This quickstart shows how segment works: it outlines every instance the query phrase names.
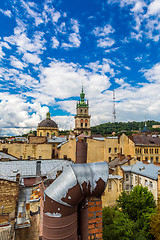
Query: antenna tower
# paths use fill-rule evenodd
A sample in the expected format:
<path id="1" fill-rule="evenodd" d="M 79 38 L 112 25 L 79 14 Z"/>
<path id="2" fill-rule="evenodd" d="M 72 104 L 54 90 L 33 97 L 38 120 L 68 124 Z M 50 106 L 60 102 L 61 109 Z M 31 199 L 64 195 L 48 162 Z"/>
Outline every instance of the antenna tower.
<path id="1" fill-rule="evenodd" d="M 113 91 L 113 121 L 115 124 L 116 120 L 116 116 L 115 103 L 115 88 Z"/>

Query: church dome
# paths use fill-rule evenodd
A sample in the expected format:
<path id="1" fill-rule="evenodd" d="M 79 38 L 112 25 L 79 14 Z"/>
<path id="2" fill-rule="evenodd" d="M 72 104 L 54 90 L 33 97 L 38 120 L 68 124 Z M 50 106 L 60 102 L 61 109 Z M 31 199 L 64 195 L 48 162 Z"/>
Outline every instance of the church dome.
<path id="1" fill-rule="evenodd" d="M 50 113 L 49 112 L 45 115 L 47 115 L 45 120 L 42 120 L 38 125 L 38 127 L 45 127 L 58 128 L 58 126 L 50 117 Z"/>

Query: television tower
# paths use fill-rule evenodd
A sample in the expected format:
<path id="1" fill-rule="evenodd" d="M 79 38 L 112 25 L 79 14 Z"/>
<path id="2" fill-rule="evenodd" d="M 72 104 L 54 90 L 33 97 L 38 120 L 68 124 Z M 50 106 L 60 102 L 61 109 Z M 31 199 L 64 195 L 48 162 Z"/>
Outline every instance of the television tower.
<path id="1" fill-rule="evenodd" d="M 113 121 L 115 124 L 116 120 L 116 116 L 115 103 L 115 88 L 113 91 Z"/>

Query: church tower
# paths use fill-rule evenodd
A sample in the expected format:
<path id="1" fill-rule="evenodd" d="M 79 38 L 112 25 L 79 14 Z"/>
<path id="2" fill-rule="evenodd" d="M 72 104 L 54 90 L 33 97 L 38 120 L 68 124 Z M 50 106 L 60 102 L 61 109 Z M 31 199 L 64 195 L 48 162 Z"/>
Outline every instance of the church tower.
<path id="1" fill-rule="evenodd" d="M 77 113 L 75 117 L 75 127 L 74 131 L 76 135 L 80 135 L 81 133 L 85 133 L 90 136 L 91 135 L 90 120 L 91 116 L 89 114 L 89 108 L 88 99 L 86 103 L 85 99 L 85 95 L 83 91 L 83 85 L 82 87 L 82 91 L 80 95 L 80 101 L 77 102 L 77 106 L 76 109 Z"/>

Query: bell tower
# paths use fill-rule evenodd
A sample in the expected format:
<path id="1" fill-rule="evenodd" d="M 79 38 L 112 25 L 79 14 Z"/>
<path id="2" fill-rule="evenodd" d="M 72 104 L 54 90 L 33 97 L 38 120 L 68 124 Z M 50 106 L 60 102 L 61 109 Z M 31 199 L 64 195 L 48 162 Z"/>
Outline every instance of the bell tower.
<path id="1" fill-rule="evenodd" d="M 82 91 L 80 95 L 80 99 L 77 103 L 75 121 L 75 127 L 74 131 L 76 135 L 81 135 L 79 134 L 84 133 L 90 136 L 91 135 L 90 120 L 91 116 L 89 114 L 89 106 L 88 101 L 89 100 L 85 101 L 85 96 L 83 88 L 83 85 L 82 87 Z"/>

